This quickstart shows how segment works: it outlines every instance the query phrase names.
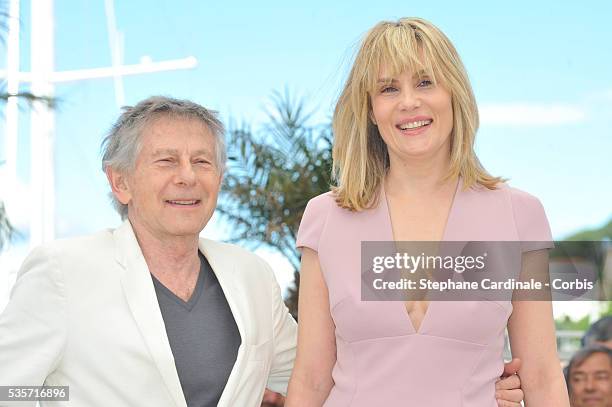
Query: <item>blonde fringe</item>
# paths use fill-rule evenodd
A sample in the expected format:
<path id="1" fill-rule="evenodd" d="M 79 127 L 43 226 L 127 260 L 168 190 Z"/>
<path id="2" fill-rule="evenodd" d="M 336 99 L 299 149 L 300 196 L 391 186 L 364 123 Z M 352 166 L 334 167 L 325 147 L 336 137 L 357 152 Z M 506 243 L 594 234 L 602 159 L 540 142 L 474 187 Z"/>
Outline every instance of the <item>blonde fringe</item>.
<path id="1" fill-rule="evenodd" d="M 370 117 L 371 109 L 369 95 L 378 80 L 378 70 L 382 64 L 388 64 L 394 76 L 405 70 L 413 71 L 425 70 L 436 83 L 440 82 L 451 90 L 453 109 L 453 127 L 451 147 L 450 166 L 446 179 L 462 177 L 464 189 L 479 185 L 494 190 L 504 179 L 490 175 L 482 166 L 473 149 L 475 136 L 479 125 L 478 110 L 466 71 L 455 48 L 445 35 L 429 22 L 418 18 L 405 18 L 395 22 L 382 22 L 373 27 L 364 39 L 334 111 L 332 125 L 334 134 L 333 157 L 333 178 L 336 183 L 332 190 L 340 207 L 355 211 L 372 208 L 378 204 L 379 191 L 389 165 L 386 147 Z"/>

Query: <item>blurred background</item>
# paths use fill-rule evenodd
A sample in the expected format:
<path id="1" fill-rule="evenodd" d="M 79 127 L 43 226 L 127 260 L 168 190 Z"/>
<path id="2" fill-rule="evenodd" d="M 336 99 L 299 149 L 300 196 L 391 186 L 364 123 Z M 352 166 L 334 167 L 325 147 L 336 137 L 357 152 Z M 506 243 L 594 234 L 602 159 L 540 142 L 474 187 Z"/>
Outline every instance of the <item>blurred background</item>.
<path id="1" fill-rule="evenodd" d="M 611 2 L 591 0 L 578 7 L 571 1 L 517 1 L 510 3 L 436 1 L 416 2 L 381 0 L 375 2 L 349 1 L 267 2 L 171 0 L 6 1 L 0 2 L 0 73 L 2 98 L 0 128 L 0 240 L 0 310 L 4 309 L 19 266 L 31 248 L 45 241 L 89 233 L 121 223 L 108 198 L 109 189 L 101 169 L 100 142 L 124 104 L 131 105 L 155 93 L 190 99 L 218 111 L 227 127 L 230 163 L 219 210 L 203 233 L 207 237 L 246 244 L 272 264 L 292 312 L 296 311 L 294 278 L 299 258 L 293 246 L 302 211 L 309 198 L 326 190 L 329 184 L 330 115 L 360 38 L 377 21 L 408 16 L 424 17 L 440 27 L 456 46 L 469 73 L 479 105 L 482 123 L 476 140 L 479 157 L 490 173 L 510 178 L 510 184 L 537 196 L 545 207 L 555 239 L 609 240 L 612 235 L 612 103 Z M 588 323 L 611 311 L 609 302 L 561 302 L 554 304 L 561 351 L 571 355 Z"/>

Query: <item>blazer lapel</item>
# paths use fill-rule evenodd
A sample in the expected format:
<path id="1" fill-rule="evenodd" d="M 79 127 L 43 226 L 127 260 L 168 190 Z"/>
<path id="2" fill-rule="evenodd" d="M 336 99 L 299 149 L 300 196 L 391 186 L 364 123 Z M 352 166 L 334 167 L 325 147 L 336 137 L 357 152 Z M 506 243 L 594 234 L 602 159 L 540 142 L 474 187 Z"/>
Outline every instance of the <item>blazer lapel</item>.
<path id="1" fill-rule="evenodd" d="M 199 246 L 200 250 L 204 255 L 208 261 L 220 284 L 232 313 L 241 337 L 241 343 L 237 355 L 236 360 L 218 404 L 218 406 L 230 406 L 236 389 L 237 389 L 240 378 L 240 367 L 245 356 L 246 333 L 244 317 L 252 313 L 242 299 L 249 294 L 243 291 L 243 285 L 235 281 L 235 276 L 234 271 L 235 265 L 234 261 L 229 253 L 224 253 L 224 249 L 223 245 L 211 240 L 201 238 Z"/>
<path id="2" fill-rule="evenodd" d="M 167 335 L 151 277 L 141 250 L 130 223 L 126 220 L 123 225 L 114 231 L 116 247 L 116 259 L 123 267 L 125 271 L 121 279 L 123 290 L 131 311 L 148 349 L 176 406 L 181 407 L 187 407 Z"/>

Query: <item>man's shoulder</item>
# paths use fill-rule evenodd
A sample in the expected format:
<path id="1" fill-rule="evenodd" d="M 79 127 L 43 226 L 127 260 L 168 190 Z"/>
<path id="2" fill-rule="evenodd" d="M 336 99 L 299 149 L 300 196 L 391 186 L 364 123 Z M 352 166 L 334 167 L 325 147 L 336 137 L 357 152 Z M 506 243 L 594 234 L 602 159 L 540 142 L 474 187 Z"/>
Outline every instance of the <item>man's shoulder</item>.
<path id="1" fill-rule="evenodd" d="M 200 247 L 216 255 L 222 255 L 235 261 L 246 262 L 263 262 L 263 259 L 251 251 L 243 247 L 236 244 L 228 243 L 205 238 L 200 238 Z"/>
<path id="2" fill-rule="evenodd" d="M 65 238 L 60 238 L 50 242 L 45 243 L 34 249 L 36 252 L 60 254 L 64 254 L 68 255 L 73 254 L 84 254 L 91 253 L 92 250 L 101 250 L 113 247 L 113 229 L 104 229 L 91 234 Z"/>
<path id="3" fill-rule="evenodd" d="M 218 266 L 223 269 L 231 269 L 234 275 L 238 274 L 247 281 L 254 279 L 260 282 L 267 281 L 267 282 L 276 281 L 271 267 L 263 258 L 249 250 L 235 244 L 228 243 L 202 238 L 200 238 L 200 248 L 203 249 L 203 253 L 207 258 L 213 267 Z M 262 275 L 268 275 L 268 278 L 261 279 Z M 217 272 L 228 271 L 230 270 L 217 270 Z"/>

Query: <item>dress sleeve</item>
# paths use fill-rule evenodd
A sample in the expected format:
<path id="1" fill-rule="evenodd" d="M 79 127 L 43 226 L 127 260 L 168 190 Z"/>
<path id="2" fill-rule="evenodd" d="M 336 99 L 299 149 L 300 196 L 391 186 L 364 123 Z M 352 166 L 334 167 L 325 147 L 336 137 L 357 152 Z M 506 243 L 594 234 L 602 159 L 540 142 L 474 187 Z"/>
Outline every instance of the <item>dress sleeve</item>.
<path id="1" fill-rule="evenodd" d="M 323 232 L 333 198 L 328 193 L 326 194 L 320 195 L 310 200 L 307 205 L 301 220 L 296 240 L 296 246 L 299 250 L 303 247 L 307 247 L 312 249 L 318 251 L 320 237 Z"/>
<path id="2" fill-rule="evenodd" d="M 522 243 L 522 248 L 523 252 L 545 249 L 552 249 L 554 245 L 549 224 L 543 207 L 540 201 L 535 197 L 522 191 L 512 190 L 512 200 L 515 222 L 518 233 L 519 239 Z"/>

